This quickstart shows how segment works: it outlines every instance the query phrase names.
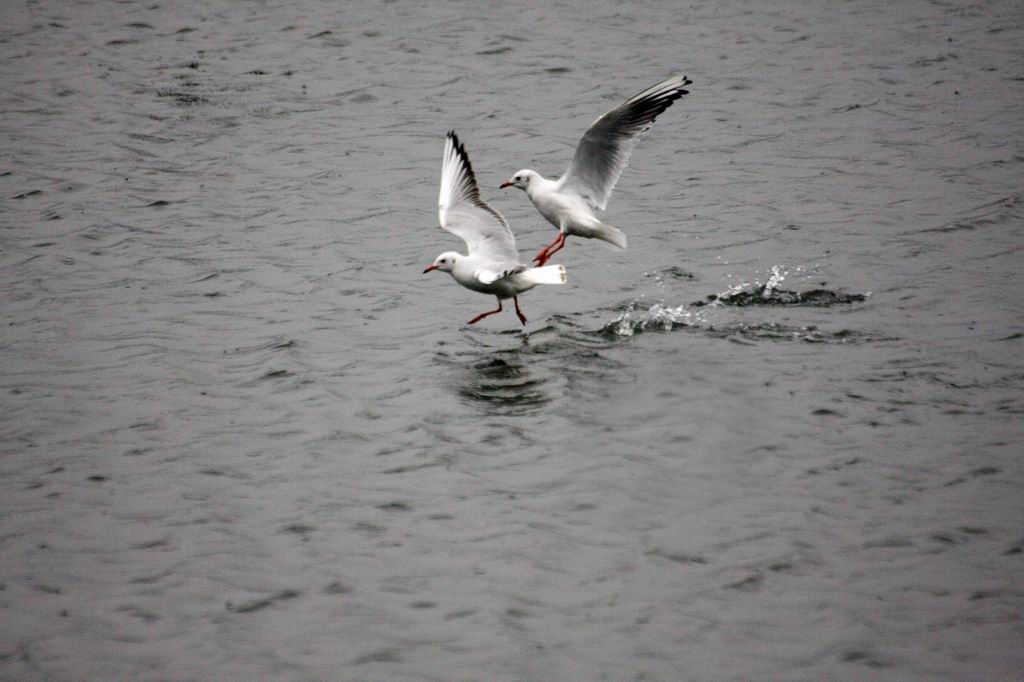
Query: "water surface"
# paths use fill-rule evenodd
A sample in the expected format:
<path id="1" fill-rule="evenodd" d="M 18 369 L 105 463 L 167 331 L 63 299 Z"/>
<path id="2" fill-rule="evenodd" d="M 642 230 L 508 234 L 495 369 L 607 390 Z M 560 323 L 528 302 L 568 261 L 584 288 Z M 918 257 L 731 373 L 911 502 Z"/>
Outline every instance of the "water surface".
<path id="1" fill-rule="evenodd" d="M 402 3 L 18 2 L 0 9 L 0 135 L 1 553 L 0 677 L 11 679 L 372 679 L 377 680 L 1008 679 L 1022 670 L 1022 312 L 1024 12 L 1018 3 L 592 3 L 412 5 Z M 463 245 L 434 226 L 443 132 L 453 127 L 466 143 L 486 198 L 510 220 L 525 258 L 555 237 L 521 193 L 496 188 L 518 168 L 561 173 L 581 132 L 599 114 L 659 79 L 681 71 L 695 82 L 639 145 L 604 217 L 630 234 L 626 253 L 577 239 L 559 254 L 570 283 L 525 294 L 526 334 L 510 310 L 468 328 L 465 323 L 494 302 L 422 270 L 437 254 Z"/>

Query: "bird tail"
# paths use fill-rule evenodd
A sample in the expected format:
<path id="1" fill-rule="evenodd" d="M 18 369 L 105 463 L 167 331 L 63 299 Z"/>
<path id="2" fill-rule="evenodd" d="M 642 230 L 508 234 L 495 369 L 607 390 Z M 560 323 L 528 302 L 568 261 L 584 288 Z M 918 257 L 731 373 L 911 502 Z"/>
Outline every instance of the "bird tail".
<path id="1" fill-rule="evenodd" d="M 623 250 L 627 248 L 627 239 L 625 234 L 616 227 L 598 222 L 589 228 L 592 233 L 592 238 L 598 238 L 618 248 Z"/>
<path id="2" fill-rule="evenodd" d="M 529 268 L 517 274 L 518 278 L 527 284 L 533 285 L 540 284 L 564 284 L 567 280 L 566 270 L 564 266 L 559 264 L 541 267 Z"/>

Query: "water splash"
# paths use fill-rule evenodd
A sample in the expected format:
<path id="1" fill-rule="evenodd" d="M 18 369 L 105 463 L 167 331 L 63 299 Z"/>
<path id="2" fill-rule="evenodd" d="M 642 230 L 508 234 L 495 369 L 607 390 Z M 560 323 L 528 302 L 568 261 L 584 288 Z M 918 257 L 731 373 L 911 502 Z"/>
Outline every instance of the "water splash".
<path id="1" fill-rule="evenodd" d="M 624 312 L 615 320 L 604 328 L 604 332 L 620 336 L 631 336 L 638 332 L 650 330 L 670 331 L 679 326 L 698 326 L 705 321 L 703 311 L 694 311 L 683 305 L 675 307 L 666 306 L 662 300 L 646 309 L 639 308 L 638 301 L 631 301 Z"/>
<path id="2" fill-rule="evenodd" d="M 776 265 L 770 269 L 771 276 L 762 289 L 762 295 L 767 297 L 771 295 L 772 293 L 785 278 L 788 273 L 788 270 L 784 270 L 782 266 Z"/>
<path id="3" fill-rule="evenodd" d="M 699 301 L 691 304 L 696 307 L 711 306 L 730 306 L 734 307 L 757 306 L 798 306 L 825 307 L 864 301 L 869 294 L 856 294 L 844 293 L 822 288 L 818 288 L 802 292 L 784 289 L 780 286 L 791 270 L 779 265 L 770 267 L 768 280 L 762 284 L 758 279 L 729 287 L 725 292 L 709 295 L 706 301 Z M 805 272 L 804 266 L 798 266 L 791 271 L 799 273 Z"/>
<path id="4" fill-rule="evenodd" d="M 791 306 L 822 307 L 864 301 L 867 295 L 847 294 L 821 288 L 802 292 L 791 291 L 780 287 L 791 272 L 804 273 L 808 271 L 803 265 L 790 268 L 775 264 L 768 270 L 766 282 L 756 279 L 731 286 L 722 293 L 708 295 L 706 299 L 686 305 L 672 306 L 665 303 L 668 279 L 693 278 L 689 273 L 675 268 L 644 273 L 655 282 L 659 295 L 658 301 L 650 306 L 646 294 L 630 302 L 619 316 L 600 331 L 606 336 L 627 337 L 646 331 L 670 331 L 680 328 L 689 328 L 736 340 L 789 339 L 814 343 L 859 341 L 864 339 L 860 334 L 846 330 L 833 333 L 820 331 L 814 326 L 792 327 L 772 322 L 727 322 L 723 324 L 713 322 L 724 308 L 755 306 Z"/>

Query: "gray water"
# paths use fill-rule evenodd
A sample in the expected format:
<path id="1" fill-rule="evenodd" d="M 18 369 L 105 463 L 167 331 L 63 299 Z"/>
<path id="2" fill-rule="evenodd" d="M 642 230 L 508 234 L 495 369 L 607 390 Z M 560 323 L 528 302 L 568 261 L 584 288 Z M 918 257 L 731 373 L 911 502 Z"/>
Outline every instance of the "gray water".
<path id="1" fill-rule="evenodd" d="M 558 680 L 799 679 L 1019 679 L 1022 674 L 1024 288 L 1024 7 L 1018 2 L 923 2 L 467 3 L 71 2 L 11 0 L 0 7 L 0 292 L 0 465 L 0 675 L 3 679 Z M 509 219 L 526 259 L 556 236 L 520 192 L 496 187 L 522 166 L 557 176 L 589 122 L 637 91 L 676 72 L 695 82 L 639 145 L 603 217 L 629 234 L 628 252 L 573 238 L 559 256 L 570 283 L 525 294 L 526 334 L 509 308 L 471 328 L 464 322 L 494 304 L 438 273 L 420 274 L 438 253 L 464 245 L 435 226 L 443 132 L 453 127 L 466 144 L 486 198 Z"/>

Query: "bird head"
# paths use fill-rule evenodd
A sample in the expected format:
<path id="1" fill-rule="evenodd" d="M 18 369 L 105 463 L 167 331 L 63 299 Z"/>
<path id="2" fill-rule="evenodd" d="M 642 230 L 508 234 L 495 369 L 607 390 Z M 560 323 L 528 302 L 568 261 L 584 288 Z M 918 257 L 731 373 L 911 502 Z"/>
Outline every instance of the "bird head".
<path id="1" fill-rule="evenodd" d="M 537 177 L 537 173 L 531 170 L 524 169 L 524 170 L 519 171 L 509 180 L 502 183 L 499 188 L 503 189 L 509 187 L 516 187 L 525 190 L 529 187 L 530 183 Z"/>
<path id="2" fill-rule="evenodd" d="M 460 255 L 454 252 L 445 252 L 438 256 L 433 263 L 423 271 L 424 274 L 435 270 L 438 270 L 451 273 L 454 268 L 456 259 Z"/>

